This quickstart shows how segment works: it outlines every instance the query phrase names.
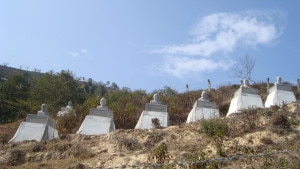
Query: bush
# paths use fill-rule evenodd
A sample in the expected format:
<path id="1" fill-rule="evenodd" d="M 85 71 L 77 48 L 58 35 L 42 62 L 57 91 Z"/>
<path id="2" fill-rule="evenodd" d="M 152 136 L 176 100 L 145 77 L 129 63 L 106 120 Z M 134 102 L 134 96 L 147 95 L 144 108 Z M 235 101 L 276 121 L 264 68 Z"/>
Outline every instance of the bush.
<path id="1" fill-rule="evenodd" d="M 117 140 L 118 144 L 121 148 L 123 147 L 127 149 L 128 150 L 136 150 L 141 148 L 141 146 L 137 140 L 132 138 L 118 138 Z"/>
<path id="2" fill-rule="evenodd" d="M 260 142 L 266 144 L 273 144 L 273 140 L 269 138 L 264 137 L 260 139 Z"/>
<path id="3" fill-rule="evenodd" d="M 151 119 L 152 125 L 152 127 L 157 129 L 162 127 L 160 123 L 160 120 L 157 118 L 153 118 Z"/>
<path id="4" fill-rule="evenodd" d="M 39 152 L 46 149 L 45 145 L 41 143 L 37 142 L 39 143 L 36 143 L 32 146 L 31 151 L 34 152 Z"/>
<path id="5" fill-rule="evenodd" d="M 148 156 L 153 158 L 151 159 L 155 159 L 156 163 L 160 164 L 164 164 L 165 160 L 169 158 L 168 149 L 167 145 L 165 144 L 167 143 L 162 142 L 164 143 L 162 143 L 157 147 L 153 149 L 150 153 L 150 156 Z"/>
<path id="6" fill-rule="evenodd" d="M 150 133 L 148 133 L 148 135 L 144 143 L 144 147 L 146 148 L 150 148 L 153 147 L 153 146 L 161 141 L 165 135 L 165 133 L 164 132 L 160 132 L 154 131 Z"/>
<path id="7" fill-rule="evenodd" d="M 271 118 L 271 124 L 273 124 L 269 127 L 270 131 L 271 131 L 278 134 L 284 134 L 290 131 L 291 131 L 291 126 L 287 116 L 284 112 L 276 112 L 276 114 L 275 112 Z"/>
<path id="8" fill-rule="evenodd" d="M 9 163 L 13 166 L 20 165 L 24 163 L 25 163 L 25 157 L 26 153 L 24 151 L 20 150 L 15 149 L 17 150 L 12 150 L 11 153 L 11 155 L 9 159 Z"/>
<path id="9" fill-rule="evenodd" d="M 0 140 L 2 147 L 3 150 L 4 146 L 4 145 L 8 143 L 9 139 L 7 134 L 2 135 L 0 136 Z"/>
<path id="10" fill-rule="evenodd" d="M 92 154 L 87 150 L 89 149 L 87 149 L 80 144 L 78 143 L 74 145 L 73 145 L 71 149 L 71 152 L 73 156 L 77 158 L 84 159 L 89 158 L 93 156 L 93 154 Z"/>
<path id="11" fill-rule="evenodd" d="M 276 112 L 278 113 L 274 113 L 271 119 L 272 126 L 273 125 L 280 125 L 290 127 L 290 124 L 288 120 L 287 115 L 282 112 Z"/>
<path id="12" fill-rule="evenodd" d="M 216 119 L 203 120 L 200 122 L 201 128 L 202 131 L 210 137 L 220 137 L 227 136 L 228 134 L 228 125 L 225 123 L 220 119 L 214 118 Z"/>
<path id="13" fill-rule="evenodd" d="M 57 127 L 61 135 L 62 134 L 68 134 L 75 133 L 77 128 L 79 128 L 78 126 L 80 125 L 76 117 L 73 113 L 68 113 L 70 114 L 67 114 L 63 116 L 58 118 L 57 123 Z"/>
<path id="14" fill-rule="evenodd" d="M 195 169 L 215 169 L 219 168 L 218 163 L 217 161 L 208 161 L 210 160 L 204 161 L 206 160 L 205 153 L 200 150 L 196 150 L 198 151 L 195 151 L 186 155 L 187 161 L 191 164 L 188 164 L 186 168 Z"/>

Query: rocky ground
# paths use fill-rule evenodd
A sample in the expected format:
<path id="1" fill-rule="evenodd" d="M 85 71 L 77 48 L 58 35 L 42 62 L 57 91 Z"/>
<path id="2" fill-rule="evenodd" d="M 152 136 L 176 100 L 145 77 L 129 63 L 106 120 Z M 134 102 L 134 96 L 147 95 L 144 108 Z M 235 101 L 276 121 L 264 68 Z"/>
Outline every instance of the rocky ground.
<path id="1" fill-rule="evenodd" d="M 0 125 L 0 130 L 2 145 L 0 153 L 0 168 L 79 168 L 109 168 L 113 167 L 126 168 L 300 168 L 300 126 L 300 102 L 283 106 L 282 108 L 274 107 L 270 109 L 252 109 L 231 117 L 214 120 L 204 120 L 193 123 L 180 126 L 171 126 L 166 128 L 143 130 L 127 129 L 129 130 L 119 129 L 106 135 L 96 136 L 87 136 L 71 134 L 63 135 L 58 139 L 41 142 L 28 141 L 20 143 L 6 143 L 12 136 L 16 130 L 20 122 L 6 125 Z"/>

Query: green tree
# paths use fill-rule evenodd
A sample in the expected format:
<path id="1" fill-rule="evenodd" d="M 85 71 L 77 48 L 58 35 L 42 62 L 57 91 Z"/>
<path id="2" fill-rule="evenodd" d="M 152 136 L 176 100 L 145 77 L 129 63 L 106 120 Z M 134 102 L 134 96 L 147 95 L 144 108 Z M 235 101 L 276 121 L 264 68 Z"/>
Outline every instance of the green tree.
<path id="1" fill-rule="evenodd" d="M 42 103 L 46 103 L 48 105 L 48 109 L 50 113 L 54 113 L 61 109 L 60 108 L 60 107 L 65 106 L 70 100 L 74 103 L 76 104 L 77 103 L 79 98 L 78 89 L 79 86 L 72 72 L 63 70 L 59 73 L 55 74 L 52 72 L 45 73 L 42 77 L 38 78 L 36 84 L 33 89 L 32 92 L 32 98 L 34 101 L 37 107 L 39 107 Z"/>
<path id="2" fill-rule="evenodd" d="M 111 87 L 113 90 L 119 90 L 119 86 L 114 82 L 112 82 Z"/>
<path id="3" fill-rule="evenodd" d="M 30 108 L 30 105 L 28 101 L 30 88 L 27 76 L 23 74 L 19 74 L 11 77 L 6 81 L 2 81 L 0 87 L 0 123 L 4 123 L 14 121 L 25 116 L 29 112 Z"/>
<path id="4" fill-rule="evenodd" d="M 113 111 L 116 128 L 123 128 L 127 129 L 130 128 L 134 128 L 137 122 L 140 115 L 144 109 L 146 101 L 147 102 L 148 102 L 147 95 L 145 91 L 143 90 L 137 90 L 132 92 L 129 88 L 124 88 L 124 90 L 118 90 L 107 93 L 106 99 L 107 98 L 108 107 Z"/>

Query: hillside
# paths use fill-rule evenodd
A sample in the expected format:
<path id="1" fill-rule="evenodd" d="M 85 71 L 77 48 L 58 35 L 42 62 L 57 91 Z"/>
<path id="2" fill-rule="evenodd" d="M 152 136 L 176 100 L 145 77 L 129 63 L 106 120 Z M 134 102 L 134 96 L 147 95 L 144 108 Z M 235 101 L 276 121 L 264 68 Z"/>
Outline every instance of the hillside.
<path id="1" fill-rule="evenodd" d="M 230 168 L 300 168 L 300 134 L 300 102 L 296 102 L 282 107 L 273 107 L 269 109 L 251 109 L 239 114 L 226 118 L 199 121 L 192 124 L 186 124 L 178 126 L 172 126 L 161 129 L 140 130 L 128 129 L 119 129 L 109 134 L 98 136 L 86 136 L 70 134 L 62 135 L 60 139 L 42 142 L 40 143 L 31 141 L 20 143 L 7 144 L 3 143 L 1 151 L 0 162 L 1 168 L 107 168 L 115 167 L 120 168 L 186 168 Z M 5 125 L 11 128 L 16 127 L 16 125 Z M 5 131 L 12 131 L 6 128 Z M 6 127 L 2 124 L 1 128 Z M 165 166 L 158 165 L 165 164 Z"/>
<path id="2" fill-rule="evenodd" d="M 19 74 L 26 73 L 26 72 L 30 74 L 33 77 L 38 77 L 43 75 L 44 74 L 38 71 L 39 70 L 33 71 L 29 71 L 21 69 L 19 69 L 11 67 L 0 65 L 0 77 L 3 78 L 8 78 L 14 75 Z"/>

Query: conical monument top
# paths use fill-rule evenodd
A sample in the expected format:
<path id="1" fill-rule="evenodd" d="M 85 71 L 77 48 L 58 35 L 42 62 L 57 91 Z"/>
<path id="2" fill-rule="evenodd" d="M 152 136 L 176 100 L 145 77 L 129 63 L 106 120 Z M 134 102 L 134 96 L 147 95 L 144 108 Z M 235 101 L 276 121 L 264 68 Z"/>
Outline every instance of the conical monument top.
<path id="1" fill-rule="evenodd" d="M 97 109 L 104 110 L 108 110 L 108 107 L 106 105 L 106 100 L 103 96 L 100 100 L 100 106 L 97 106 Z"/>
<path id="2" fill-rule="evenodd" d="M 49 116 L 49 113 L 47 111 L 47 104 L 43 103 L 41 106 L 41 110 L 37 112 L 37 115 L 40 115 Z"/>
<path id="3" fill-rule="evenodd" d="M 276 79 L 275 85 L 280 84 L 282 84 L 282 79 L 279 75 Z"/>
<path id="4" fill-rule="evenodd" d="M 150 104 L 161 104 L 161 102 L 159 100 L 160 96 L 159 98 L 159 93 L 158 95 L 157 93 L 153 95 L 153 100 L 150 101 Z"/>
<path id="5" fill-rule="evenodd" d="M 247 79 L 243 79 L 243 87 L 245 87 L 249 88 L 250 87 L 249 84 L 249 80 Z"/>
<path id="6" fill-rule="evenodd" d="M 198 100 L 201 101 L 209 101 L 208 95 L 206 91 L 204 90 L 203 89 L 201 96 Z"/>

